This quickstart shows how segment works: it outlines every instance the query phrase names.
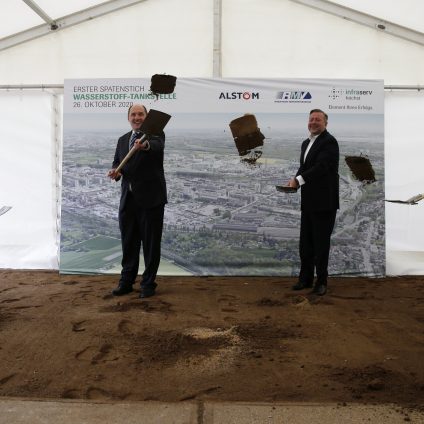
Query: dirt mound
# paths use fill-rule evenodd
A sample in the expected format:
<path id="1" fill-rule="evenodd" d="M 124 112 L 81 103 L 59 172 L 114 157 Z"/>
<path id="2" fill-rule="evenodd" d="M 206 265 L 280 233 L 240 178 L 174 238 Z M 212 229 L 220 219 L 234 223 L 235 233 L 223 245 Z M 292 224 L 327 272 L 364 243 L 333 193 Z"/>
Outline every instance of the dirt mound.
<path id="1" fill-rule="evenodd" d="M 116 276 L 61 276 L 54 272 L 1 270 L 0 275 L 0 395 L 25 397 L 118 400 L 149 400 L 172 401 L 203 399 L 229 401 L 369 402 L 399 403 L 402 408 L 424 405 L 423 325 L 424 319 L 424 278 L 411 277 L 378 279 L 330 278 L 328 294 L 322 298 L 292 291 L 293 278 L 181 278 L 159 277 L 157 296 L 144 300 L 139 299 L 137 291 L 117 299 L 109 294 L 116 284 Z"/>

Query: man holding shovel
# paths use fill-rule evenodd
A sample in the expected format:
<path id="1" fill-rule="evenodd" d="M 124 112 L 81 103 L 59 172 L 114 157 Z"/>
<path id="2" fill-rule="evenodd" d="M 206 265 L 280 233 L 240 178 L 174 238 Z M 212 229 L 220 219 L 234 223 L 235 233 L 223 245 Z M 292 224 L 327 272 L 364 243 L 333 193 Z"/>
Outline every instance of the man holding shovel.
<path id="1" fill-rule="evenodd" d="M 143 138 L 144 134 L 140 130 L 148 112 L 143 104 L 133 104 L 128 111 L 128 119 L 132 130 L 119 138 L 116 149 L 112 167 L 108 174 L 111 179 L 118 180 L 122 177 L 119 213 L 119 223 L 122 245 L 122 267 L 121 276 L 118 286 L 111 292 L 115 296 L 121 296 L 133 291 L 133 285 L 137 277 L 139 265 L 140 250 L 142 245 L 145 266 L 141 282 L 140 299 L 154 296 L 157 285 L 155 279 L 159 267 L 164 213 L 164 208 L 167 201 L 166 185 L 163 166 L 165 139 L 165 135 L 162 130 L 157 134 L 149 134 L 148 140 Z M 132 148 L 135 148 L 132 157 L 123 166 L 119 166 Z"/>

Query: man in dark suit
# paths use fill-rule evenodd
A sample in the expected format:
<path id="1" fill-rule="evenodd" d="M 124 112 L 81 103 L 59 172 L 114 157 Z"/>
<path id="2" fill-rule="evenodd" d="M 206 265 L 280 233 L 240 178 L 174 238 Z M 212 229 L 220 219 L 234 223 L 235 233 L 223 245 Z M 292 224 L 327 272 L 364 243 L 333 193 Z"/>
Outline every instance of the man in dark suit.
<path id="1" fill-rule="evenodd" d="M 339 157 L 339 147 L 336 139 L 326 130 L 328 119 L 328 115 L 319 109 L 314 109 L 310 112 L 308 127 L 311 136 L 302 143 L 300 159 L 300 166 L 295 177 L 290 180 L 288 185 L 292 187 L 301 187 L 301 223 L 299 249 L 301 262 L 301 267 L 298 282 L 293 286 L 293 290 L 300 290 L 312 287 L 315 269 L 317 277 L 312 293 L 322 296 L 327 292 L 328 263 L 330 246 L 330 238 L 334 227 L 337 209 L 339 208 L 339 177 L 338 173 Z"/>
<path id="2" fill-rule="evenodd" d="M 119 137 L 112 166 L 107 175 L 112 179 L 118 180 L 122 177 L 119 213 L 119 222 L 123 252 L 121 277 L 118 286 L 111 293 L 117 297 L 131 292 L 138 273 L 140 250 L 142 245 L 145 268 L 142 276 L 140 298 L 154 296 L 157 285 L 155 281 L 160 261 L 161 242 L 163 225 L 164 209 L 167 199 L 166 185 L 163 166 L 165 137 L 164 133 L 151 135 L 144 141 L 139 140 L 143 134 L 139 130 L 147 115 L 147 109 L 142 104 L 135 104 L 128 110 L 128 120 L 133 130 Z M 117 167 L 129 151 L 131 145 L 135 146 L 136 152 L 120 171 L 116 172 Z"/>

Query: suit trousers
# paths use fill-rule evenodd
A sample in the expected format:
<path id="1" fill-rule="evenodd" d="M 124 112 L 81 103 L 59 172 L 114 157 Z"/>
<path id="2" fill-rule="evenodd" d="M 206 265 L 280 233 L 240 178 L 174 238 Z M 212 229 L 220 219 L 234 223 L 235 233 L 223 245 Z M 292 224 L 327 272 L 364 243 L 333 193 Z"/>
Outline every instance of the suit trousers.
<path id="1" fill-rule="evenodd" d="M 299 281 L 308 284 L 312 283 L 314 278 L 314 270 L 316 270 L 317 280 L 317 284 L 325 284 L 327 283 L 330 242 L 331 235 L 334 227 L 337 210 L 323 211 L 314 211 L 302 210 L 301 215 L 301 224 L 299 248 L 301 263 Z"/>
<path id="2" fill-rule="evenodd" d="M 164 210 L 164 204 L 151 208 L 143 208 L 136 202 L 132 193 L 128 191 L 125 202 L 124 207 L 120 209 L 119 216 L 119 224 L 121 233 L 122 251 L 122 267 L 120 283 L 126 285 L 134 284 L 137 277 L 139 266 L 140 250 L 142 245 L 145 268 L 142 275 L 141 288 L 145 290 L 154 290 L 156 286 L 155 280 L 159 266 L 161 251 L 161 242 L 163 226 Z"/>

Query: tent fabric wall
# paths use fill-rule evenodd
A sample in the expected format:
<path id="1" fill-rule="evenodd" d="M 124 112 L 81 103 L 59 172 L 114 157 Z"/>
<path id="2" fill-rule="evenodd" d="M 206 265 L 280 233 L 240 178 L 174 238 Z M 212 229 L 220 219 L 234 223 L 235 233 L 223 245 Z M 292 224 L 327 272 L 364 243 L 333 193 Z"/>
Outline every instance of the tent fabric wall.
<path id="1" fill-rule="evenodd" d="M 58 213 L 58 166 L 60 162 L 59 150 L 60 146 L 55 137 L 56 131 L 53 116 L 55 112 L 55 94 L 44 92 L 13 91 L 0 93 L 0 137 L 1 143 L 0 192 L 0 206 L 13 206 L 8 212 L 0 216 L 0 268 L 49 269 L 56 269 L 58 265 L 57 261 L 58 249 L 57 239 L 58 235 L 57 219 Z"/>
<path id="2" fill-rule="evenodd" d="M 400 199 L 404 200 L 420 193 L 424 193 L 424 178 L 423 165 L 424 149 L 422 137 L 422 113 L 424 109 L 424 92 L 385 92 L 385 166 L 386 199 Z M 418 205 L 386 204 L 386 271 L 388 275 L 424 275 L 424 205 L 422 200 Z"/>

